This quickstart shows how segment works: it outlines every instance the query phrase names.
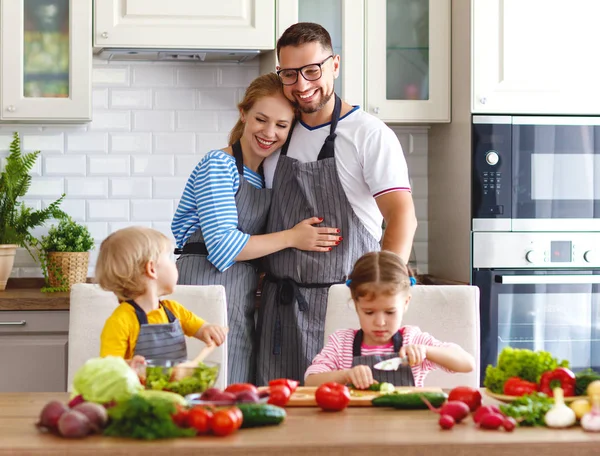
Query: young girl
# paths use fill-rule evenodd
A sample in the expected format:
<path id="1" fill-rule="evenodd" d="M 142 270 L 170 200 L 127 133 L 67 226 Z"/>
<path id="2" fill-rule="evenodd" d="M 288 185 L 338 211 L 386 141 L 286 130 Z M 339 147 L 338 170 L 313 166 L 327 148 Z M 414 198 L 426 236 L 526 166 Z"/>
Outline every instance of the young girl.
<path id="1" fill-rule="evenodd" d="M 427 373 L 440 367 L 448 372 L 471 372 L 474 368 L 474 358 L 456 344 L 440 342 L 415 326 L 402 326 L 402 318 L 408 307 L 411 296 L 409 287 L 416 282 L 410 270 L 395 253 L 384 251 L 367 253 L 358 260 L 347 282 L 359 317 L 361 330 L 347 329 L 339 330 L 332 334 L 321 352 L 315 358 L 305 375 L 305 385 L 316 386 L 326 382 L 351 383 L 360 389 L 365 389 L 375 382 L 388 382 L 398 386 L 411 386 L 422 387 Z M 402 365 L 395 371 L 384 371 L 373 369 L 374 364 L 394 357 L 407 357 L 408 365 Z"/>
<path id="2" fill-rule="evenodd" d="M 220 326 L 207 323 L 177 302 L 170 300 L 161 300 L 160 296 L 171 295 L 177 282 L 178 271 L 170 255 L 174 246 L 165 235 L 153 229 L 142 227 L 130 227 L 113 232 L 102 242 L 96 266 L 96 280 L 102 288 L 115 293 L 121 303 L 107 320 L 101 334 L 101 356 L 118 356 L 128 360 L 133 359 L 132 368 L 148 359 L 187 360 L 185 336 L 198 338 L 208 345 L 221 345 L 225 340 L 227 329 Z"/>

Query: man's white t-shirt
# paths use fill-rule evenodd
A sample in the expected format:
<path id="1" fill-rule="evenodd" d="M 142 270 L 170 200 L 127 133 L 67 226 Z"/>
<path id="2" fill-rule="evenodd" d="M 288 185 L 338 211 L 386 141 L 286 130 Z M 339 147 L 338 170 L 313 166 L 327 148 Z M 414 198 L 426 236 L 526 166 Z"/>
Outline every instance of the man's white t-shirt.
<path id="1" fill-rule="evenodd" d="M 338 175 L 346 195 L 356 215 L 377 240 L 381 239 L 383 218 L 374 198 L 393 191 L 411 191 L 406 161 L 399 141 L 395 133 L 380 120 L 356 106 L 340 119 L 336 128 L 335 155 Z M 316 161 L 322 146 L 330 130 L 330 123 L 311 127 L 299 121 L 294 129 L 287 155 L 302 162 L 311 162 Z M 265 185 L 268 189 L 272 187 L 274 173 L 280 153 L 279 150 L 264 160 Z"/>

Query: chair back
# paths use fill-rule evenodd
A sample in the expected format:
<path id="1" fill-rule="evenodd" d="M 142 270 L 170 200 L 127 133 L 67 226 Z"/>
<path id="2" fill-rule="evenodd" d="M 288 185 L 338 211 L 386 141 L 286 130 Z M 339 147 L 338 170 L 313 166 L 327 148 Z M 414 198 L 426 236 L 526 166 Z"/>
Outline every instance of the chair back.
<path id="1" fill-rule="evenodd" d="M 73 378 L 78 369 L 90 358 L 98 357 L 100 352 L 100 336 L 106 321 L 119 304 L 115 294 L 101 289 L 97 284 L 76 284 L 71 287 L 70 298 L 70 311 L 68 349 L 68 390 L 71 391 Z M 227 327 L 227 315 L 225 293 L 224 287 L 217 285 L 203 286 L 177 285 L 173 294 L 164 297 L 178 302 L 188 309 L 208 322 Z M 227 341 L 208 356 L 206 360 L 220 363 L 220 374 L 215 386 L 223 389 L 227 384 Z M 205 344 L 197 339 L 186 337 L 188 358 L 193 359 Z"/>
<path id="2" fill-rule="evenodd" d="M 473 372 L 450 374 L 440 369 L 429 373 L 426 378 L 425 385 L 446 388 L 463 385 L 479 388 L 480 352 L 479 289 L 475 286 L 465 285 L 417 285 L 411 288 L 412 299 L 403 320 L 403 325 L 418 326 L 423 332 L 427 332 L 440 341 L 457 343 L 474 357 L 476 367 Z M 325 324 L 325 342 L 335 330 L 347 328 L 359 328 L 359 321 L 351 297 L 350 290 L 344 283 L 330 287 Z"/>

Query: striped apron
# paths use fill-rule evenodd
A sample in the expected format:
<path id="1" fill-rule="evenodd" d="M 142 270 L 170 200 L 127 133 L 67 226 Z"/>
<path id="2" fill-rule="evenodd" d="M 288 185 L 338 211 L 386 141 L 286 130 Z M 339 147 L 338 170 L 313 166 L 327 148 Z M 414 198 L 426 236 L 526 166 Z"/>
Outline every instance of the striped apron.
<path id="1" fill-rule="evenodd" d="M 324 329 L 328 290 L 332 284 L 344 282 L 356 260 L 366 252 L 380 250 L 379 243 L 357 217 L 345 194 L 338 175 L 334 153 L 335 132 L 341 109 L 341 100 L 336 96 L 330 132 L 319 154 L 317 161 L 302 163 L 287 156 L 291 132 L 281 152 L 274 175 L 273 184 L 273 199 L 267 225 L 267 233 L 289 229 L 304 219 L 317 216 L 324 218 L 323 225 L 340 228 L 343 241 L 330 252 L 313 252 L 294 249 L 286 249 L 267 256 L 263 263 L 267 272 L 264 284 L 257 328 L 258 338 L 257 384 L 266 385 L 269 380 L 282 377 L 293 379 L 303 382 L 306 369 L 323 347 Z"/>
<path id="2" fill-rule="evenodd" d="M 259 276 L 258 269 L 255 262 L 237 262 L 222 273 L 207 260 L 207 252 L 201 229 L 198 229 L 187 241 L 182 254 L 177 261 L 179 276 L 178 283 L 186 285 L 223 285 L 226 291 L 229 332 L 228 337 L 228 383 L 254 383 L 256 358 L 254 345 L 255 337 L 255 299 Z M 271 189 L 257 189 L 243 177 L 243 157 L 239 141 L 232 146 L 240 179 L 239 187 L 235 197 L 238 217 L 238 230 L 251 235 L 263 234 L 271 199 Z"/>
<path id="3" fill-rule="evenodd" d="M 166 360 L 185 361 L 187 358 L 187 352 L 185 336 L 179 321 L 167 307 L 160 302 L 160 306 L 164 309 L 168 319 L 168 323 L 164 324 L 149 324 L 146 312 L 137 305 L 134 300 L 129 300 L 128 302 L 134 309 L 140 326 L 140 330 L 135 346 L 134 355 L 140 355 L 149 360 Z"/>
<path id="4" fill-rule="evenodd" d="M 395 334 L 392 338 L 394 353 L 387 355 L 378 355 L 362 356 L 362 352 L 361 348 L 364 334 L 362 329 L 355 334 L 353 346 L 353 359 L 352 366 L 365 365 L 370 367 L 372 371 L 374 379 L 378 382 L 388 382 L 395 386 L 415 386 L 413 373 L 411 367 L 403 364 L 397 370 L 387 371 L 373 369 L 374 365 L 382 361 L 398 357 L 398 353 L 402 345 L 402 335 L 400 331 Z"/>

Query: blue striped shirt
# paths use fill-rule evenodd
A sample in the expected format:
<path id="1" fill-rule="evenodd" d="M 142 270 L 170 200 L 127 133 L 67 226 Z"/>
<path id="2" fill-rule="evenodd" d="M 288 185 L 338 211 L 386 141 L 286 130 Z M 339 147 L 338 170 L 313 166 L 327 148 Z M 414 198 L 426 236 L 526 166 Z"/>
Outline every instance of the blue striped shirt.
<path id="1" fill-rule="evenodd" d="M 235 196 L 240 184 L 240 176 L 237 169 L 234 157 L 221 150 L 214 150 L 205 155 L 192 172 L 186 184 L 179 204 L 174 216 L 171 227 L 178 248 L 182 248 L 191 235 L 200 227 L 208 253 L 207 258 L 221 273 L 234 264 L 234 260 L 248 242 L 250 235 L 239 230 Z M 257 173 L 244 166 L 244 176 L 250 184 L 257 188 L 264 188 L 263 178 Z"/>

